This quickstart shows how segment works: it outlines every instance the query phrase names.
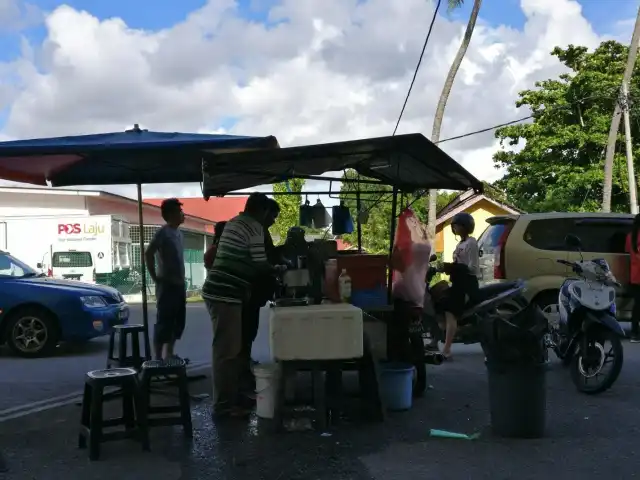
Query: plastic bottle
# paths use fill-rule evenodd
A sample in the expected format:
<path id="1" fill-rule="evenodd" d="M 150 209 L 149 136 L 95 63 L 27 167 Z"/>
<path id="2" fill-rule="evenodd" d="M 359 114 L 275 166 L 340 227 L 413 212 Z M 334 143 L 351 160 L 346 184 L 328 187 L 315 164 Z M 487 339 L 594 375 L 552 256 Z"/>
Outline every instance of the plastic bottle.
<path id="1" fill-rule="evenodd" d="M 346 269 L 342 269 L 342 271 L 338 279 L 339 287 L 340 298 L 343 303 L 349 303 L 351 300 L 351 293 L 352 288 L 351 283 L 351 279 L 347 273 Z"/>

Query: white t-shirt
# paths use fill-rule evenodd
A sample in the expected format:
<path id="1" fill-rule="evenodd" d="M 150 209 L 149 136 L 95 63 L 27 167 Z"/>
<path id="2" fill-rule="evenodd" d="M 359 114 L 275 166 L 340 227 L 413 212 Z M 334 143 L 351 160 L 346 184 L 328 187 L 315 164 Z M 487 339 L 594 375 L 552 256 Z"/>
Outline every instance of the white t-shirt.
<path id="1" fill-rule="evenodd" d="M 469 267 L 470 272 L 480 279 L 479 254 L 479 250 L 477 242 L 474 237 L 468 237 L 467 239 L 459 242 L 453 254 L 453 262 L 464 264 Z"/>

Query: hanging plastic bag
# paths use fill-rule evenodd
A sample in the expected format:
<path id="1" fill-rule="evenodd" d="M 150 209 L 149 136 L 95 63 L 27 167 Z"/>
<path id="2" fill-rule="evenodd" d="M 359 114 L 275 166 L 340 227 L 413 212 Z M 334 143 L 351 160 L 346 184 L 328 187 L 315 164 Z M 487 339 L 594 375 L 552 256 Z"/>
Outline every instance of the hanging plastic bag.
<path id="1" fill-rule="evenodd" d="M 426 283 L 426 276 L 429 265 L 429 259 L 432 247 L 427 235 L 425 228 L 411 209 L 407 208 L 400 215 L 395 235 L 391 261 L 393 270 L 392 282 L 394 295 L 419 307 L 423 306 Z"/>
<path id="2" fill-rule="evenodd" d="M 400 215 L 398 221 L 394 239 L 394 244 L 392 254 L 391 263 L 393 270 L 400 272 L 404 272 L 411 263 L 412 259 L 412 238 L 411 231 L 408 220 L 410 218 L 415 218 L 415 215 L 411 209 L 407 208 Z"/>
<path id="3" fill-rule="evenodd" d="M 333 219 L 332 224 L 332 235 L 340 235 L 353 233 L 354 227 L 353 220 L 349 208 L 341 201 L 340 205 L 332 207 L 332 215 Z"/>
<path id="4" fill-rule="evenodd" d="M 330 225 L 332 220 L 329 214 L 319 198 L 318 197 L 316 204 L 312 207 L 313 215 L 313 228 L 319 229 L 324 228 Z"/>
<path id="5" fill-rule="evenodd" d="M 304 204 L 299 207 L 299 225 L 303 227 L 312 228 L 313 226 L 313 222 L 314 212 L 313 208 L 310 204 L 309 200 L 307 199 Z"/>

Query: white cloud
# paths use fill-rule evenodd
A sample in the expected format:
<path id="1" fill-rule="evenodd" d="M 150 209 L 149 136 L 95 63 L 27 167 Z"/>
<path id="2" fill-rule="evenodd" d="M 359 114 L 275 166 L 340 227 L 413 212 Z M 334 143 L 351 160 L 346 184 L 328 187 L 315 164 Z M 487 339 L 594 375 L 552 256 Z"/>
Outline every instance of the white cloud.
<path id="1" fill-rule="evenodd" d="M 384 0 L 283 0 L 269 11 L 270 26 L 241 19 L 232 0 L 213 0 L 174 27 L 156 32 L 131 29 L 119 18 L 100 21 L 88 12 L 62 5 L 46 16 L 47 40 L 10 65 L 0 65 L 0 80 L 11 78 L 11 111 L 1 136 L 15 138 L 118 131 L 137 122 L 152 130 L 220 132 L 219 124 L 230 117 L 238 120 L 229 133 L 277 136 L 283 146 L 385 135 L 392 133 L 433 11 L 433 4 L 422 0 L 395 2 Z M 524 116 L 513 107 L 518 91 L 562 71 L 549 53 L 555 45 L 579 44 L 595 47 L 600 41 L 574 0 L 521 0 L 527 21 L 523 31 L 479 22 L 447 107 L 442 133 L 443 139 Z M 438 19 L 399 132 L 430 132 L 433 115 L 446 73 L 463 35 L 465 25 L 441 15 Z M 497 146 L 491 132 L 443 144 L 443 148 L 480 178 L 492 180 L 497 176 L 490 159 Z M 199 186 L 146 186 L 147 195 L 187 193 L 199 195 Z M 123 186 L 115 191 L 131 194 L 133 190 Z M 4 92 L 0 86 L 0 109 Z"/>
<path id="2" fill-rule="evenodd" d="M 35 6 L 28 3 L 24 3 L 19 0 L 0 0 L 0 34 L 4 31 L 15 32 L 38 23 L 42 20 L 42 12 Z"/>

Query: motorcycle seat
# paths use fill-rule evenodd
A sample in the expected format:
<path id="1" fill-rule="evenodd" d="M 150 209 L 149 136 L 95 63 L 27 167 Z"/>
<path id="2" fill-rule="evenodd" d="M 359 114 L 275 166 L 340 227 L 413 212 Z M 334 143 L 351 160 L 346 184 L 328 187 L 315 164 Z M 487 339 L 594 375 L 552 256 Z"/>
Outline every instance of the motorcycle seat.
<path id="1" fill-rule="evenodd" d="M 480 287 L 472 299 L 469 300 L 465 306 L 466 309 L 477 305 L 504 292 L 518 287 L 519 283 L 518 281 L 510 281 L 508 282 L 503 282 L 490 284 Z"/>

